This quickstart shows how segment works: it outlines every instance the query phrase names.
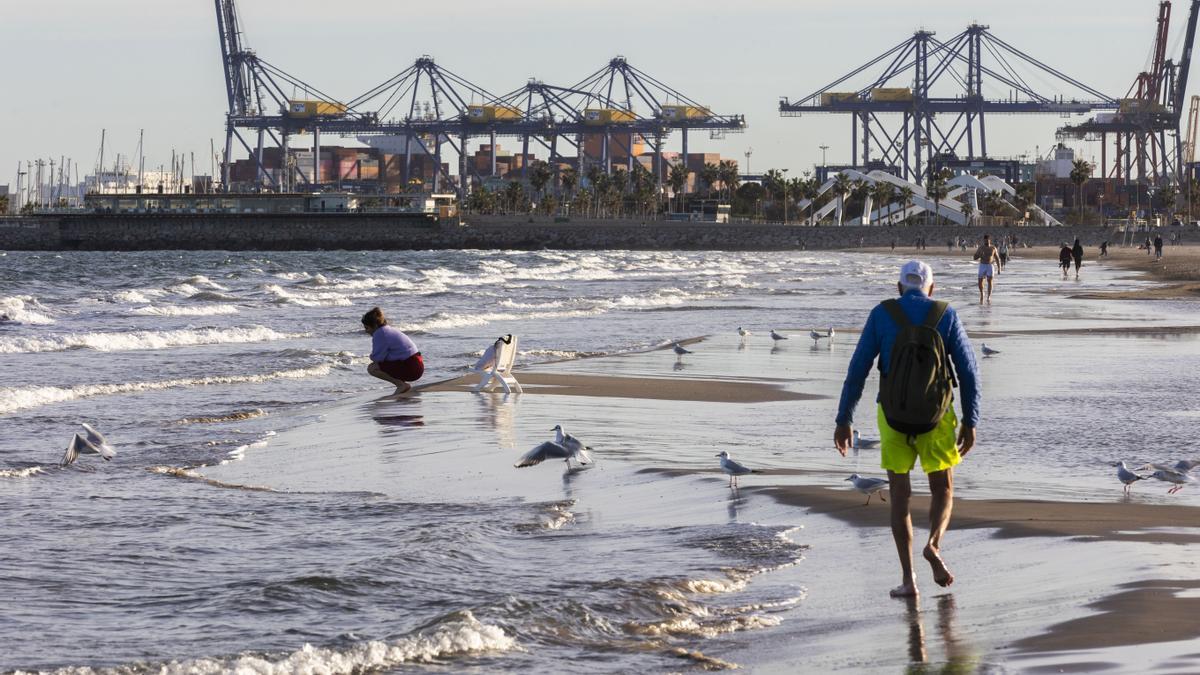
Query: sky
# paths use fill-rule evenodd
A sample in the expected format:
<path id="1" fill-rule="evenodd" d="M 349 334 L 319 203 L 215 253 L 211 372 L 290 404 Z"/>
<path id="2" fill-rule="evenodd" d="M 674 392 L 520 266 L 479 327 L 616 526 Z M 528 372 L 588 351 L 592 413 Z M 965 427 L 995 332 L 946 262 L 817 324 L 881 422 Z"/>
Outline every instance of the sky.
<path id="1" fill-rule="evenodd" d="M 779 117 L 779 98 L 802 99 L 911 36 L 916 29 L 932 30 L 945 41 L 973 22 L 988 24 L 994 35 L 1108 95 L 1121 98 L 1150 58 L 1159 0 L 1007 0 L 1003 3 L 968 3 L 957 0 L 748 0 L 720 3 L 703 0 L 612 0 L 584 3 L 532 0 L 419 3 L 379 0 L 238 0 L 247 45 L 268 62 L 338 98 L 350 99 L 403 70 L 422 54 L 489 91 L 501 93 L 519 88 L 531 77 L 563 86 L 575 83 L 617 55 L 719 113 L 745 115 L 748 129 L 716 141 L 696 132 L 689 137 L 690 152 L 716 152 L 744 163 L 751 148 L 750 171 L 789 168 L 794 176 L 821 161 L 820 145 L 828 145 L 829 163 L 850 161 L 850 119 L 842 116 Z M 144 129 L 147 169 L 169 164 L 172 151 L 196 156 L 196 173 L 206 173 L 211 138 L 221 147 L 226 103 L 214 3 L 210 0 L 3 0 L 0 4 L 0 54 L 5 94 L 0 110 L 0 184 L 14 183 L 18 162 L 67 156 L 79 165 L 81 177 L 96 165 L 102 129 L 106 130 L 106 160 L 135 153 L 139 131 Z M 1056 143 L 1055 129 L 1070 120 L 1052 116 L 988 118 L 989 150 L 994 157 L 1044 154 Z M 1170 54 L 1178 55 L 1189 3 L 1176 0 Z M 1047 93 L 1075 93 L 1045 78 L 1030 80 Z M 1097 143 L 1076 143 L 1082 157 L 1099 159 Z M 679 150 L 676 135 L 666 150 Z"/>

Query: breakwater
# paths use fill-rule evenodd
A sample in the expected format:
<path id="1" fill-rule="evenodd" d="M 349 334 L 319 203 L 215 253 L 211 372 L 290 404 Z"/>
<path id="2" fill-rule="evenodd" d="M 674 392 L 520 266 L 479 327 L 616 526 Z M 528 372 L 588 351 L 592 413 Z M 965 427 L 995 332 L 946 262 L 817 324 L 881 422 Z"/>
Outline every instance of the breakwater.
<path id="1" fill-rule="evenodd" d="M 1014 233 L 1021 242 L 1033 246 L 1053 246 L 1078 235 L 1088 247 L 1105 240 L 1120 241 L 1120 233 L 1100 227 L 964 227 L 949 225 L 816 227 L 773 224 L 724 224 L 626 220 L 576 220 L 556 223 L 554 218 L 519 216 L 469 216 L 462 222 L 440 222 L 421 216 L 401 214 L 312 214 L 82 214 L 0 218 L 0 250 L 427 250 L 431 249 L 698 250 L 808 250 L 881 247 L 911 248 L 921 236 L 933 250 L 961 237 L 973 243 L 989 232 L 993 237 Z M 1187 241 L 1200 240 L 1200 233 L 1186 231 Z M 1163 228 L 1164 233 L 1186 228 Z"/>

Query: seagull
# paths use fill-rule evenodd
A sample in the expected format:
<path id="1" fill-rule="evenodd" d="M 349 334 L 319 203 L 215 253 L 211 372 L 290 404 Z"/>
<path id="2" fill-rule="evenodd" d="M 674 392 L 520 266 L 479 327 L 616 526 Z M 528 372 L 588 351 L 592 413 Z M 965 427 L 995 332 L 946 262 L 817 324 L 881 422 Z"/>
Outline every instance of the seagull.
<path id="1" fill-rule="evenodd" d="M 673 343 L 673 350 L 676 354 L 680 356 L 693 353 L 693 352 L 683 347 L 677 343 Z"/>
<path id="2" fill-rule="evenodd" d="M 548 459 L 564 459 L 569 470 L 573 459 L 582 465 L 590 464 L 592 458 L 583 450 L 572 450 L 559 443 L 552 441 L 547 441 L 540 444 L 520 457 L 519 461 L 514 465 L 517 469 L 536 465 Z"/>
<path id="3" fill-rule="evenodd" d="M 861 437 L 859 432 L 856 428 L 853 432 L 853 449 L 870 449 L 878 446 L 880 440 Z"/>
<path id="4" fill-rule="evenodd" d="M 1191 460 L 1181 460 L 1176 463 L 1173 468 L 1176 471 L 1183 473 L 1190 473 L 1192 469 L 1200 465 L 1200 460 L 1196 459 Z"/>
<path id="5" fill-rule="evenodd" d="M 738 327 L 737 331 L 740 337 L 747 337 L 753 334 L 748 330 L 742 327 Z"/>
<path id="6" fill-rule="evenodd" d="M 821 339 L 828 339 L 832 342 L 835 332 L 833 327 L 829 327 L 826 333 L 822 333 L 815 330 L 810 330 L 810 336 L 814 341 L 818 341 Z"/>
<path id="7" fill-rule="evenodd" d="M 727 451 L 723 451 L 715 456 L 720 458 L 720 464 L 722 471 L 730 476 L 730 487 L 737 489 L 737 477 L 757 472 L 731 459 Z"/>
<path id="8" fill-rule="evenodd" d="M 845 481 L 851 481 L 854 489 L 869 496 L 865 505 L 869 505 L 870 500 L 873 495 L 881 491 L 889 485 L 886 479 L 862 477 L 855 473 L 848 477 Z M 886 502 L 886 499 L 880 494 L 880 500 Z"/>
<path id="9" fill-rule="evenodd" d="M 770 335 L 772 339 L 777 341 L 790 339 L 778 333 L 772 329 L 770 332 Z"/>
<path id="10" fill-rule="evenodd" d="M 1126 465 L 1125 461 L 1120 461 L 1113 464 L 1117 469 L 1117 478 L 1125 485 L 1124 490 L 1125 494 L 1129 494 L 1131 486 L 1135 481 L 1147 479 L 1146 477 L 1133 472 Z"/>
<path id="11" fill-rule="evenodd" d="M 588 446 L 584 445 L 579 439 L 566 432 L 561 425 L 557 425 L 551 430 L 556 432 L 556 437 L 555 442 L 574 454 L 574 458 L 581 464 L 588 464 L 592 462 L 592 458 L 587 451 L 593 449 Z"/>
<path id="12" fill-rule="evenodd" d="M 1196 479 L 1185 473 L 1167 470 L 1157 470 L 1150 476 L 1156 479 L 1175 484 L 1168 490 L 1168 494 L 1172 494 L 1179 491 L 1188 484 L 1196 482 Z"/>
<path id="13" fill-rule="evenodd" d="M 1001 353 L 1001 351 L 988 347 L 984 342 L 981 347 L 982 353 L 987 357 L 993 356 Z"/>
<path id="14" fill-rule="evenodd" d="M 67 447 L 61 462 L 61 466 L 65 467 L 75 462 L 80 454 L 93 454 L 101 456 L 104 460 L 109 461 L 116 455 L 115 449 L 110 445 L 102 434 L 86 423 L 82 423 L 85 433 L 81 435 L 76 433 Z"/>

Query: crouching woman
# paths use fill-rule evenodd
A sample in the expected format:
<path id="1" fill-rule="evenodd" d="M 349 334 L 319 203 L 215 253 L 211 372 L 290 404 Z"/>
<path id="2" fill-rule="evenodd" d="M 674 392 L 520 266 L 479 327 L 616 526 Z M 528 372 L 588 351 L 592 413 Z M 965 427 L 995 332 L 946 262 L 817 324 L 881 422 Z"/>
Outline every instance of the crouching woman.
<path id="1" fill-rule="evenodd" d="M 412 388 L 410 383 L 420 379 L 424 371 L 423 359 L 414 342 L 403 332 L 389 325 L 382 311 L 378 306 L 363 314 L 362 323 L 365 330 L 372 338 L 371 362 L 367 370 L 370 375 L 386 381 L 396 386 L 395 395 L 407 394 Z"/>

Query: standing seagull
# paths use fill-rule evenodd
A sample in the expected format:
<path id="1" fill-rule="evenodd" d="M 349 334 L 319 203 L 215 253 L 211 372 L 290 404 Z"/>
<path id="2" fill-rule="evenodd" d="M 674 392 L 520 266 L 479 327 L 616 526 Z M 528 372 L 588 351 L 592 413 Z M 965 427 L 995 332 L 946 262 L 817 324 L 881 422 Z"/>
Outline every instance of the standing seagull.
<path id="1" fill-rule="evenodd" d="M 686 354 L 691 354 L 693 352 L 683 347 L 677 343 L 673 343 L 673 350 L 678 356 L 682 356 Z"/>
<path id="2" fill-rule="evenodd" d="M 829 327 L 826 333 L 822 333 L 815 330 L 810 330 L 810 336 L 815 342 L 821 339 L 828 339 L 832 342 L 835 335 L 835 331 L 833 327 Z"/>
<path id="3" fill-rule="evenodd" d="M 1117 469 L 1117 474 L 1118 480 L 1124 484 L 1124 493 L 1129 495 L 1132 484 L 1137 481 L 1146 479 L 1146 477 L 1133 472 L 1126 465 L 1125 461 L 1120 461 L 1113 464 Z"/>
<path id="4" fill-rule="evenodd" d="M 1185 473 L 1161 469 L 1154 472 L 1151 477 L 1165 482 L 1169 482 L 1175 484 L 1168 490 L 1168 494 L 1174 494 L 1190 483 L 1196 482 L 1196 479 Z"/>
<path id="5" fill-rule="evenodd" d="M 848 477 L 845 481 L 851 481 L 854 489 L 868 496 L 867 500 L 864 505 L 869 505 L 871 497 L 889 486 L 886 479 L 862 477 L 855 473 Z M 881 501 L 887 501 L 881 494 L 880 496 Z"/>
<path id="6" fill-rule="evenodd" d="M 93 454 L 101 456 L 104 460 L 109 461 L 115 456 L 116 452 L 101 433 L 86 423 L 81 423 L 86 435 L 75 434 L 68 446 L 61 461 L 61 466 L 66 467 L 76 461 L 80 454 Z"/>
<path id="7" fill-rule="evenodd" d="M 982 353 L 987 357 L 1000 354 L 1002 352 L 989 347 L 984 342 L 981 347 Z"/>
<path id="8" fill-rule="evenodd" d="M 720 458 L 720 464 L 722 471 L 730 476 L 730 482 L 729 487 L 737 489 L 737 477 L 756 472 L 731 459 L 727 451 L 723 451 L 715 456 Z"/>
<path id="9" fill-rule="evenodd" d="M 778 333 L 772 329 L 770 332 L 770 336 L 772 339 L 777 341 L 790 339 Z"/>
<path id="10" fill-rule="evenodd" d="M 747 330 L 742 327 L 738 327 L 737 331 L 739 335 L 744 338 L 752 335 L 751 331 Z"/>

